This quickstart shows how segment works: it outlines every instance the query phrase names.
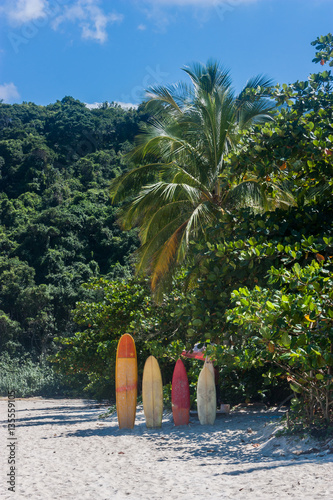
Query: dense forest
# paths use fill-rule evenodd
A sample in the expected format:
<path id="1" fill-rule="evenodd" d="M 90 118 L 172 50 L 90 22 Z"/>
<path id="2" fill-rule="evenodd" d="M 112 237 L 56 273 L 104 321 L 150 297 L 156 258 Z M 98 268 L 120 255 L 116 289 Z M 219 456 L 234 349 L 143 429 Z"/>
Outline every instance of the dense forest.
<path id="1" fill-rule="evenodd" d="M 120 174 L 126 165 L 124 154 L 129 150 L 142 122 L 147 116 L 137 109 L 125 110 L 118 105 L 105 103 L 98 109 L 88 109 L 85 104 L 70 97 L 65 98 L 47 106 L 38 106 L 32 103 L 14 104 L 0 104 L 0 212 L 1 227 L 0 274 L 0 349 L 15 357 L 29 352 L 34 362 L 52 352 L 54 348 L 53 337 L 71 334 L 74 330 L 71 312 L 76 302 L 88 294 L 80 285 L 95 276 L 124 277 L 131 273 L 131 254 L 138 244 L 135 231 L 122 232 L 115 218 L 116 207 L 111 205 L 108 187 L 111 179 Z"/>
<path id="2" fill-rule="evenodd" d="M 174 363 L 184 349 L 189 350 L 197 343 L 204 345 L 220 370 L 222 400 L 232 402 L 261 400 L 273 404 L 289 397 L 293 414 L 311 425 L 316 415 L 325 422 L 332 421 L 333 393 L 333 77 L 328 67 L 333 65 L 333 38 L 331 33 L 312 42 L 317 51 L 313 62 L 327 67 L 303 81 L 275 86 L 261 77 L 253 77 L 237 96 L 231 89 L 231 78 L 212 61 L 184 69 L 191 84 L 151 88 L 145 106 L 129 110 L 107 103 L 94 111 L 70 97 L 45 107 L 32 104 L 0 105 L 1 227 L 0 315 L 2 367 L 9 366 L 9 358 L 22 365 L 46 366 L 52 380 L 52 393 L 71 390 L 111 399 L 114 394 L 115 347 L 122 333 L 132 333 L 136 340 L 140 375 L 147 355 L 154 354 L 161 364 L 166 402 Z M 200 362 L 186 361 L 193 399 Z"/>

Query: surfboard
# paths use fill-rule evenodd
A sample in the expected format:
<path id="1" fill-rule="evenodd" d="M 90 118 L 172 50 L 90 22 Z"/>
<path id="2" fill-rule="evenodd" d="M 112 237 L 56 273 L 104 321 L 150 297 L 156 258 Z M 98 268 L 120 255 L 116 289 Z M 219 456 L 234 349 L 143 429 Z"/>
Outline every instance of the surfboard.
<path id="1" fill-rule="evenodd" d="M 149 356 L 145 363 L 142 382 L 142 392 L 143 406 L 146 423 L 147 428 L 158 428 L 162 426 L 163 403 L 163 388 L 161 372 L 158 362 L 154 356 Z"/>
<path id="2" fill-rule="evenodd" d="M 135 343 L 131 335 L 125 333 L 120 339 L 118 343 L 116 358 L 116 375 L 115 379 L 116 385 L 116 405 L 119 428 L 133 428 L 135 420 L 137 399 L 137 383 L 138 379 L 137 368 L 137 357 Z"/>
<path id="3" fill-rule="evenodd" d="M 183 425 L 188 425 L 189 421 L 190 402 L 190 398 L 189 385 L 185 367 L 181 360 L 177 360 L 174 370 L 173 374 L 172 383 L 172 393 L 171 397 L 172 403 L 172 410 L 174 422 L 176 426 Z"/>
<path id="4" fill-rule="evenodd" d="M 207 366 L 209 369 L 215 381 L 215 376 L 213 363 L 209 357 L 207 356 L 205 359 L 204 366 Z"/>
<path id="5" fill-rule="evenodd" d="M 213 425 L 216 417 L 216 394 L 215 381 L 213 376 L 208 366 L 205 364 L 199 375 L 197 387 L 197 404 L 198 414 L 199 420 L 202 425 Z"/>

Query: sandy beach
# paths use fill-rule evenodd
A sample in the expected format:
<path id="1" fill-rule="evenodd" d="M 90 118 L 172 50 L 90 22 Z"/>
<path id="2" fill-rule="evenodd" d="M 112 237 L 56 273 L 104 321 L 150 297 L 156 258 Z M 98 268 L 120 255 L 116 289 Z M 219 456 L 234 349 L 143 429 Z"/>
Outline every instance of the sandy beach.
<path id="1" fill-rule="evenodd" d="M 131 430 L 119 430 L 115 414 L 102 421 L 98 418 L 107 408 L 93 401 L 83 400 L 33 398 L 16 400 L 16 418 L 15 441 L 10 440 L 7 425 L 7 398 L 0 401 L 1 431 L 0 497 L 4 499 L 85 499 L 89 500 L 186 499 L 213 498 L 227 500 L 333 499 L 333 456 L 330 442 L 319 447 L 315 441 L 294 439 L 274 436 L 283 412 L 240 409 L 228 415 L 219 415 L 214 426 L 201 426 L 196 415 L 191 415 L 190 426 L 174 427 L 171 412 L 165 412 L 161 430 L 150 430 L 146 428 L 142 407 L 138 407 L 135 429 Z M 8 490 L 7 475 L 10 471 L 8 461 L 11 443 L 15 453 L 15 492 Z"/>

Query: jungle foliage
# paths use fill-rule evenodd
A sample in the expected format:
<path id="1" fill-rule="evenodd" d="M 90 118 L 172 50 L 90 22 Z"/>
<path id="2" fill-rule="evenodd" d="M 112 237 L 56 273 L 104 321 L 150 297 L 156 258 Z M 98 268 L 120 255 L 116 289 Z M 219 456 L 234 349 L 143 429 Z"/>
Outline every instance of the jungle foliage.
<path id="1" fill-rule="evenodd" d="M 127 165 L 124 155 L 130 148 L 141 122 L 147 116 L 137 109 L 125 110 L 118 105 L 105 103 L 98 109 L 88 109 L 85 104 L 69 96 L 46 107 L 28 103 L 10 105 L 0 102 L 0 344 L 0 349 L 18 357 L 29 352 L 34 363 L 56 350 L 53 337 L 71 334 L 76 329 L 70 314 L 77 300 L 85 298 L 90 294 L 81 285 L 96 276 L 124 277 L 131 274 L 131 254 L 138 244 L 135 231 L 123 233 L 117 224 L 115 214 L 117 207 L 111 206 L 108 192 L 110 181 L 122 172 Z"/>
<path id="2" fill-rule="evenodd" d="M 127 330 L 131 329 L 148 352 L 153 353 L 156 346 L 155 339 L 159 342 L 161 358 L 175 359 L 184 347 L 189 349 L 197 342 L 206 344 L 208 350 L 220 366 L 226 395 L 241 393 L 244 398 L 262 398 L 269 401 L 271 388 L 275 385 L 286 395 L 294 395 L 293 408 L 300 408 L 307 422 L 311 423 L 317 414 L 327 422 L 332 419 L 333 317 L 332 289 L 333 249 L 332 163 L 333 153 L 333 117 L 332 76 L 330 71 L 325 70 L 309 76 L 307 81 L 270 88 L 269 95 L 276 105 L 275 119 L 241 130 L 237 129 L 238 141 L 224 158 L 227 187 L 233 183 L 255 178 L 270 199 L 277 195 L 276 186 L 281 186 L 293 201 L 288 208 L 277 201 L 275 210 L 265 211 L 242 207 L 221 211 L 219 218 L 205 227 L 205 237 L 189 241 L 191 257 L 180 279 L 188 288 L 174 288 L 180 295 L 172 298 L 166 294 L 158 306 L 149 300 L 142 312 L 136 315 L 138 323 L 133 323 L 129 313 L 124 319 Z M 109 345 L 102 343 L 116 340 L 124 328 L 124 323 L 99 343 L 97 330 L 84 329 L 83 338 L 96 342 L 94 349 L 100 356 Z M 331 36 L 317 38 L 314 44 L 318 50 L 314 62 L 331 61 Z M 94 302 L 95 312 L 85 303 L 78 304 L 77 312 L 82 320 L 86 312 L 93 319 L 104 301 Z M 250 101 L 268 91 L 259 87 L 245 90 Z M 76 357 L 83 361 L 82 351 L 77 343 Z M 110 286 L 119 290 L 119 283 L 113 282 Z M 169 332 L 165 334 L 163 324 L 168 324 Z M 157 336 L 150 338 L 151 327 Z"/>
<path id="3" fill-rule="evenodd" d="M 10 350 L 13 340 L 21 342 L 22 348 L 51 353 L 59 372 L 75 381 L 83 380 L 96 397 L 113 397 L 115 349 L 120 336 L 125 332 L 133 334 L 138 348 L 140 374 L 147 355 L 154 354 L 160 361 L 167 393 L 175 361 L 184 349 L 190 350 L 195 343 L 204 344 L 220 368 L 225 403 L 247 399 L 280 402 L 290 394 L 294 413 L 310 424 L 316 421 L 332 422 L 333 392 L 333 80 L 330 70 L 323 69 L 303 81 L 266 88 L 247 86 L 242 97 L 254 103 L 264 94 L 275 110 L 270 120 L 237 130 L 237 141 L 223 155 L 223 171 L 217 173 L 218 182 L 225 192 L 250 180 L 258 185 L 263 198 L 270 201 L 269 206 L 242 203 L 223 207 L 213 219 L 207 219 L 203 232 L 188 233 L 186 244 L 187 261 L 180 259 L 172 270 L 172 290 L 155 301 L 151 291 L 151 275 L 131 276 L 128 266 L 136 241 L 131 233 L 121 233 L 107 195 L 109 184 L 120 187 L 122 183 L 111 179 L 124 171 L 126 180 L 136 175 L 138 164 L 127 164 L 123 153 L 131 150 L 130 144 L 139 129 L 139 120 L 148 121 L 143 110 L 127 112 L 115 107 L 89 111 L 72 99 L 41 109 L 43 129 L 37 121 L 39 148 L 44 152 L 32 160 L 29 140 L 17 130 L 10 135 L 6 124 L 0 144 L 1 163 L 6 180 L 2 198 L 1 283 L 0 296 L 2 311 L 0 318 L 6 349 Z M 331 34 L 315 39 L 315 63 L 331 65 L 333 59 Z M 152 150 L 142 162 L 149 173 L 148 180 L 156 181 L 151 167 L 164 165 L 166 152 L 173 169 L 178 168 L 170 147 L 158 158 L 160 139 L 154 153 L 154 166 L 150 162 Z M 149 212 L 154 222 L 154 206 L 164 214 L 162 193 L 159 187 L 149 190 Z M 169 185 L 166 202 L 178 202 L 176 184 L 187 176 L 164 177 L 160 178 Z M 88 132 L 92 149 L 84 154 L 70 148 L 70 141 L 84 142 L 86 137 L 79 124 Z M 193 389 L 200 365 L 190 361 L 187 365 Z M 102 125 L 94 129 L 95 120 L 101 120 Z M 159 269 L 169 273 L 169 264 Z M 72 318 L 69 313 L 76 302 Z M 67 119 L 61 118 L 62 107 Z M 154 192 L 159 202 L 154 205 Z"/>

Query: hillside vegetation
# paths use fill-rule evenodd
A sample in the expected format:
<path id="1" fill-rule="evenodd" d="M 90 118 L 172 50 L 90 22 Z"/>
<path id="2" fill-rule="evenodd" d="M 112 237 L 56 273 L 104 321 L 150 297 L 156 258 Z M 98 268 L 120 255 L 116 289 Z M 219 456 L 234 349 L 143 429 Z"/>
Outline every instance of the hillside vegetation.
<path id="1" fill-rule="evenodd" d="M 131 147 L 134 137 L 138 132 L 140 122 L 147 117 L 136 109 L 124 110 L 120 106 L 106 103 L 99 109 L 90 110 L 81 102 L 66 96 L 63 100 L 47 106 L 38 106 L 32 103 L 8 105 L 0 103 L 0 340 L 0 350 L 9 352 L 11 356 L 18 356 L 28 352 L 35 361 L 54 351 L 53 337 L 67 335 L 74 331 L 71 313 L 76 301 L 88 296 L 81 284 L 101 274 L 111 277 L 128 276 L 131 272 L 130 257 L 138 243 L 135 231 L 122 232 L 115 218 L 117 207 L 111 205 L 108 190 L 111 179 L 120 174 L 126 166 L 124 155 Z"/>
<path id="2" fill-rule="evenodd" d="M 333 420 L 333 79 L 330 69 L 333 65 L 333 37 L 330 33 L 311 42 L 317 51 L 313 62 L 326 66 L 303 81 L 271 87 L 271 82 L 255 76 L 237 97 L 233 92 L 230 78 L 215 61 L 184 68 L 190 84 L 151 88 L 147 95 L 148 107 L 127 111 L 108 103 L 92 111 L 70 97 L 44 108 L 33 104 L 0 105 L 0 159 L 1 171 L 0 324 L 3 373 L 10 372 L 11 360 L 17 360 L 16 374 L 23 365 L 33 381 L 38 366 L 39 393 L 59 391 L 62 382 L 70 383 L 80 396 L 87 389 L 95 397 L 113 398 L 116 343 L 124 332 L 136 337 L 140 378 L 148 354 L 157 356 L 163 373 L 165 403 L 170 399 L 170 384 L 175 360 L 197 343 L 205 347 L 220 372 L 219 398 L 221 402 L 262 401 L 272 405 L 291 398 L 291 422 L 329 426 Z M 203 364 L 186 359 L 193 405 L 198 374 Z M 31 360 L 21 363 L 27 352 Z M 136 264 L 137 274 L 133 274 L 131 264 Z M 57 370 L 50 370 L 50 359 Z M 15 385 L 22 391 L 23 383 Z"/>

